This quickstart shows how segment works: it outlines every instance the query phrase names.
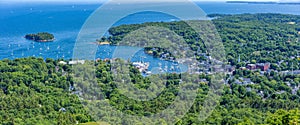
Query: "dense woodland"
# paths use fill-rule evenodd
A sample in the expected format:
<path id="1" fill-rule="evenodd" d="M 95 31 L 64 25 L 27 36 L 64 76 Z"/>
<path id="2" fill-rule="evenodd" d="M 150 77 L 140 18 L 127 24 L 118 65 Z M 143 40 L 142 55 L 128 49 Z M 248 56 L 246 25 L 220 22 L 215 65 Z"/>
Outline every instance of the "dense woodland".
<path id="1" fill-rule="evenodd" d="M 211 84 L 211 75 L 199 74 L 198 78 L 205 79 L 207 82 L 194 83 L 200 85 L 197 95 L 196 102 L 182 120 L 179 118 L 177 124 L 253 124 L 291 125 L 300 123 L 300 92 L 299 88 L 300 82 L 300 75 L 284 74 L 275 71 L 283 71 L 293 69 L 299 69 L 299 60 L 297 60 L 297 52 L 300 48 L 299 40 L 298 40 L 300 28 L 300 16 L 273 14 L 262 14 L 220 15 L 209 15 L 217 18 L 212 20 L 219 32 L 225 46 L 228 63 L 235 66 L 240 67 L 252 62 L 270 62 L 274 71 L 262 74 L 258 71 L 243 70 L 237 69 L 231 76 L 227 75 L 228 80 L 222 92 L 220 103 L 209 118 L 204 121 L 200 121 L 197 119 L 203 103 L 207 96 L 208 89 Z M 0 124 L 8 125 L 17 124 L 57 124 L 64 125 L 80 123 L 95 124 L 95 120 L 81 104 L 89 101 L 80 101 L 76 93 L 79 89 L 75 87 L 78 82 L 73 78 L 74 72 L 71 65 L 58 63 L 62 60 L 45 59 L 31 57 L 12 60 L 5 59 L 0 62 Z M 125 96 L 117 89 L 115 80 L 114 80 L 110 62 L 99 61 L 95 63 L 97 81 L 105 98 L 118 110 L 132 115 L 145 116 L 158 112 L 164 109 L 173 102 L 177 94 L 180 76 L 179 74 L 165 74 L 168 79 L 167 83 L 167 87 L 159 97 L 147 102 L 132 100 Z M 150 25 L 167 27 L 184 38 L 195 52 L 199 52 L 199 47 L 202 53 L 206 52 L 206 48 L 199 37 L 183 22 L 171 22 L 167 23 L 150 23 L 130 25 L 124 25 L 112 28 L 109 31 L 112 36 L 101 39 L 116 44 L 129 32 Z M 130 71 L 131 82 L 138 88 L 145 88 L 149 87 L 149 79 L 141 75 L 137 69 L 131 66 Z M 136 123 L 135 118 L 130 121 L 121 122 L 120 117 L 106 117 L 105 119 L 116 123 L 125 124 Z M 247 78 L 252 80 L 253 84 L 237 84 L 236 81 L 242 78 Z M 163 124 L 164 122 L 161 118 L 156 121 L 149 121 L 149 124 Z M 240 55 L 242 62 L 237 62 Z M 89 78 L 89 74 L 82 73 Z M 84 85 L 89 83 L 80 83 Z M 199 54 L 197 58 L 201 58 Z"/>
<path id="2" fill-rule="evenodd" d="M 212 14 L 208 16 L 214 18 L 212 21 L 218 31 L 218 33 L 221 37 L 227 55 L 227 59 L 230 64 L 240 67 L 252 62 L 259 63 L 265 63 L 267 62 L 272 63 L 272 69 L 279 71 L 298 69 L 299 57 L 298 59 L 300 47 L 299 41 L 300 31 L 300 16 L 276 14 L 253 14 L 231 15 Z M 117 44 L 130 32 L 144 27 L 151 26 L 165 27 L 183 37 L 185 41 L 189 44 L 191 49 L 199 53 L 206 53 L 206 48 L 201 37 L 184 21 L 180 22 L 160 23 L 161 22 L 129 25 L 124 25 L 112 28 L 108 31 L 112 36 L 101 39 L 105 41 L 109 41 L 113 44 Z M 241 58 L 241 62 L 237 62 L 239 57 Z M 153 53 L 162 53 L 158 51 Z M 199 55 L 197 58 L 201 58 Z"/>

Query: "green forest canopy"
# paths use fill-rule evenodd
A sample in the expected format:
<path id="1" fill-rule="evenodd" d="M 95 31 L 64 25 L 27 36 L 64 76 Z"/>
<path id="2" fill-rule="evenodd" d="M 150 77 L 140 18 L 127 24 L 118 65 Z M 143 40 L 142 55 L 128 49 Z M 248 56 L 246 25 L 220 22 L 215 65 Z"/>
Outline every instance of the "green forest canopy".
<path id="1" fill-rule="evenodd" d="M 79 123 L 94 124 L 96 122 L 93 118 L 81 104 L 86 102 L 80 100 L 75 94 L 77 90 L 72 88 L 77 81 L 73 79 L 73 70 L 70 65 L 63 65 L 58 62 L 62 60 L 45 59 L 31 57 L 12 60 L 5 59 L 0 62 L 0 124 L 6 125 L 17 124 L 55 124 L 66 125 Z M 278 125 L 295 124 L 299 123 L 300 115 L 300 91 L 296 89 L 300 84 L 300 75 L 287 75 L 274 72 L 262 74 L 258 71 L 240 70 L 236 70 L 228 81 L 222 93 L 222 97 L 219 101 L 220 103 L 209 118 L 203 121 L 198 120 L 199 111 L 202 110 L 203 101 L 206 97 L 212 76 L 200 73 L 199 78 L 209 81 L 194 84 L 200 84 L 199 92 L 195 103 L 183 119 L 178 119 L 177 125 L 184 124 L 265 124 Z M 297 40 L 299 28 L 299 16 L 275 14 L 244 14 L 240 15 L 217 15 L 219 18 L 212 20 L 221 35 L 225 47 L 228 60 L 232 65 L 244 65 L 237 62 L 238 55 L 241 55 L 242 60 L 254 59 L 258 62 L 268 62 L 275 63 L 281 59 L 291 63 L 298 64 L 297 60 L 288 57 L 296 54 L 299 44 Z M 98 83 L 105 96 L 114 107 L 121 111 L 129 114 L 142 116 L 152 114 L 161 111 L 171 103 L 176 96 L 180 76 L 176 74 L 168 74 L 167 88 L 160 96 L 153 100 L 148 102 L 142 102 L 130 99 L 122 94 L 118 89 L 112 75 L 110 62 L 99 61 L 95 63 Z M 172 22 L 170 23 L 148 23 L 136 25 L 126 25 L 109 29 L 112 36 L 106 39 L 112 42 L 116 42 L 122 38 L 125 34 L 132 30 L 145 25 L 158 25 L 168 27 L 183 36 L 192 48 L 195 46 L 195 51 L 198 46 L 205 51 L 202 43 L 197 40 L 197 36 L 189 37 L 190 31 L 184 28 L 185 23 L 181 22 Z M 135 68 L 131 68 L 131 73 L 132 83 L 139 88 L 146 88 L 150 85 L 148 79 L 142 76 Z M 255 84 L 240 85 L 235 82 L 241 78 L 249 78 Z M 107 117 L 103 119 L 120 122 L 120 118 Z M 280 70 L 290 69 L 290 65 L 276 67 Z M 132 121 L 128 121 L 122 124 L 128 124 L 137 120 L 132 118 Z M 160 119 L 155 123 L 148 124 L 159 124 L 164 122 Z M 252 54 L 259 51 L 260 55 Z M 289 22 L 296 22 L 296 24 L 289 24 Z M 83 74 L 88 78 L 90 74 Z M 241 47 L 241 45 L 247 45 L 247 47 Z"/>
<path id="2" fill-rule="evenodd" d="M 297 65 L 292 66 L 292 64 L 298 64 L 300 58 L 294 58 L 299 55 L 300 46 L 299 42 L 300 30 L 300 16 L 293 15 L 275 14 L 265 13 L 267 14 L 247 14 L 233 15 L 213 14 L 208 16 L 215 17 L 212 21 L 222 39 L 222 42 L 225 48 L 228 62 L 232 65 L 240 67 L 242 66 L 246 66 L 246 63 L 254 62 L 261 63 L 272 63 L 271 67 L 275 70 L 282 71 L 295 69 L 299 69 L 300 67 Z M 112 36 L 106 38 L 102 38 L 102 40 L 111 42 L 113 44 L 117 44 L 129 33 L 140 28 L 150 26 L 155 26 L 168 28 L 184 38 L 185 40 L 190 46 L 192 50 L 202 53 L 206 53 L 206 48 L 200 36 L 190 27 L 183 21 L 177 22 L 169 22 L 163 23 L 159 22 L 128 25 L 123 25 L 111 28 L 109 32 Z M 239 56 L 242 62 L 238 62 Z M 279 61 L 283 65 L 278 65 Z M 202 57 L 198 56 L 196 57 L 199 59 Z M 163 53 L 161 52 L 153 52 L 156 53 Z M 286 62 L 284 64 L 280 61 Z M 161 55 L 155 55 L 158 57 Z"/>

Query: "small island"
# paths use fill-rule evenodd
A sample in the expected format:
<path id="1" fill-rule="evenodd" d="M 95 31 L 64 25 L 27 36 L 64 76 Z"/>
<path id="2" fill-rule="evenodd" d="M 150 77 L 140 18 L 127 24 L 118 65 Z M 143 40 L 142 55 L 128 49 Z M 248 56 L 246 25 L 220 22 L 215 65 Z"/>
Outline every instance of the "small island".
<path id="1" fill-rule="evenodd" d="M 54 35 L 49 33 L 43 32 L 42 33 L 32 34 L 27 34 L 25 37 L 26 39 L 31 40 L 38 42 L 50 42 L 54 41 Z"/>

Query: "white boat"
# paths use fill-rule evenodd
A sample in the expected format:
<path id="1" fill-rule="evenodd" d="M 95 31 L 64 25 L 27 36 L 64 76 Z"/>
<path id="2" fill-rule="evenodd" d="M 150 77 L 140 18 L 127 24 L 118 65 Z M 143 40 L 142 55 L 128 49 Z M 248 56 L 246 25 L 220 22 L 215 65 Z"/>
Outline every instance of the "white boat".
<path id="1" fill-rule="evenodd" d="M 152 73 L 151 71 L 148 71 L 144 74 L 149 75 L 153 74 Z"/>
<path id="2" fill-rule="evenodd" d="M 140 72 L 146 72 L 148 69 L 150 64 L 148 63 L 137 62 L 133 62 L 132 65 L 136 67 Z"/>
<path id="3" fill-rule="evenodd" d="M 168 66 L 165 66 L 164 69 L 167 73 L 168 70 Z"/>
<path id="4" fill-rule="evenodd" d="M 173 66 L 172 65 L 170 69 L 171 71 L 175 70 L 175 67 Z"/>

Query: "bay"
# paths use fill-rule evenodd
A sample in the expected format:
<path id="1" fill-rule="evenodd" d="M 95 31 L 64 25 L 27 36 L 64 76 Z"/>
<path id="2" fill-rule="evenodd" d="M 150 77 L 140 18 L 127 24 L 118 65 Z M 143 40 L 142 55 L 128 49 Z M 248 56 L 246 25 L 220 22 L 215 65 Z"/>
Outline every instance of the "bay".
<path id="1" fill-rule="evenodd" d="M 8 58 L 10 59 L 34 56 L 35 57 L 50 58 L 57 59 L 62 58 L 67 59 L 71 59 L 76 38 L 82 26 L 86 20 L 97 8 L 101 6 L 100 4 L 81 4 L 63 3 L 65 4 L 53 3 L 49 4 L 37 3 L 32 4 L 28 4 L 6 5 L 7 4 L 0 5 L 0 59 Z M 197 2 L 196 4 L 207 14 L 219 13 L 224 14 L 258 13 L 279 13 L 300 15 L 300 5 L 261 4 L 232 3 L 218 2 Z M 163 21 L 167 22 L 177 20 L 175 17 L 161 13 L 155 12 L 144 12 L 127 16 L 127 17 L 117 22 L 114 26 L 125 24 L 131 24 L 149 22 L 158 22 Z M 44 43 L 38 43 L 24 39 L 24 36 L 29 33 L 36 33 L 39 32 L 51 32 L 56 38 L 54 42 Z M 102 58 L 100 59 L 110 58 L 115 48 L 111 46 L 99 46 L 96 58 Z M 170 66 L 172 62 L 165 61 L 155 58 L 141 52 L 135 56 L 133 60 L 138 61 L 140 56 L 146 56 L 146 61 L 164 64 L 168 62 Z M 177 8 L 181 10 L 185 8 Z"/>

